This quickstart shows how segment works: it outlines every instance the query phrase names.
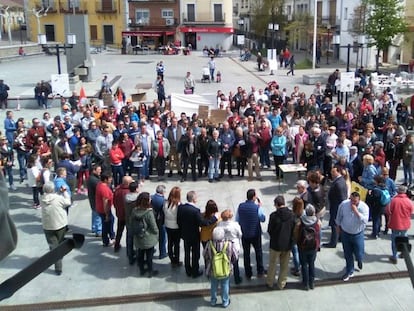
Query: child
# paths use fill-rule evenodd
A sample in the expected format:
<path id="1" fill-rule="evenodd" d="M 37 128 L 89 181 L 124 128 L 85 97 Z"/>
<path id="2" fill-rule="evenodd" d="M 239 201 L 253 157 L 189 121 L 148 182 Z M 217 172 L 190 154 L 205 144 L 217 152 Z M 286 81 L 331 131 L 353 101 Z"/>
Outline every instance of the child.
<path id="1" fill-rule="evenodd" d="M 133 162 L 134 171 L 136 171 L 137 175 L 137 181 L 138 179 L 141 186 L 144 182 L 144 175 L 142 171 L 144 162 L 146 160 L 146 156 L 144 154 L 142 150 L 142 146 L 138 145 L 137 145 L 135 149 L 132 153 L 130 157 L 130 161 Z"/>
<path id="2" fill-rule="evenodd" d="M 237 252 L 235 252 L 232 241 L 225 240 L 225 233 L 224 229 L 220 227 L 216 227 L 213 231 L 212 236 L 213 240 L 209 242 L 204 250 L 203 254 L 205 261 L 206 265 L 205 272 L 210 279 L 211 288 L 210 289 L 211 297 L 210 302 L 211 306 L 215 306 L 217 301 L 217 290 L 220 283 L 221 289 L 222 307 L 227 308 L 230 304 L 229 292 L 230 284 L 230 278 L 232 265 L 237 259 Z M 230 262 L 230 272 L 227 277 L 218 279 L 219 278 L 214 277 L 212 264 L 213 260 L 213 247 L 218 253 L 223 249 L 226 244 L 226 253 Z"/>
<path id="3" fill-rule="evenodd" d="M 221 82 L 221 72 L 219 71 L 217 71 L 216 76 L 216 82 L 219 83 Z"/>

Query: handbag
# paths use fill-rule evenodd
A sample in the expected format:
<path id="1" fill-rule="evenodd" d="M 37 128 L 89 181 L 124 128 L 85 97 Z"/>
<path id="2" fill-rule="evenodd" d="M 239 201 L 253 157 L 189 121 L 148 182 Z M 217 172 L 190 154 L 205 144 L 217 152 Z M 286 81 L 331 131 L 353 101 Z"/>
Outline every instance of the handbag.
<path id="1" fill-rule="evenodd" d="M 193 94 L 192 89 L 184 89 L 184 94 Z"/>

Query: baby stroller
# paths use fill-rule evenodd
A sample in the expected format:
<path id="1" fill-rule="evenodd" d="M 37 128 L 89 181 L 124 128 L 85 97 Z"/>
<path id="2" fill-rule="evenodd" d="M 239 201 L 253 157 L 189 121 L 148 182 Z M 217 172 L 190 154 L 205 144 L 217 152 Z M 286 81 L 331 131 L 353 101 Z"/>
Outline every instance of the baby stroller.
<path id="1" fill-rule="evenodd" d="M 203 67 L 202 71 L 202 75 L 201 82 L 203 83 L 208 81 L 209 83 L 211 82 L 210 79 L 210 72 L 208 67 Z"/>

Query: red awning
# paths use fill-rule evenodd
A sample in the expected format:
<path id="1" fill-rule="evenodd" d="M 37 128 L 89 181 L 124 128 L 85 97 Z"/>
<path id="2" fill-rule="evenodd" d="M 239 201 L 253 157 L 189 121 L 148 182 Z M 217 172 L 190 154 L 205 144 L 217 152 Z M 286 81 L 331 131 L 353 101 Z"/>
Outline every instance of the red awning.
<path id="1" fill-rule="evenodd" d="M 234 29 L 231 27 L 189 27 L 185 26 L 187 27 L 180 27 L 180 32 L 184 32 L 184 33 L 188 32 L 206 33 L 234 33 Z"/>
<path id="2" fill-rule="evenodd" d="M 122 32 L 122 36 L 129 36 L 148 37 L 161 37 L 165 35 L 168 36 L 173 35 L 176 33 L 173 31 L 165 31 L 153 30 L 155 31 L 147 30 L 144 30 L 140 31 L 124 31 Z"/>

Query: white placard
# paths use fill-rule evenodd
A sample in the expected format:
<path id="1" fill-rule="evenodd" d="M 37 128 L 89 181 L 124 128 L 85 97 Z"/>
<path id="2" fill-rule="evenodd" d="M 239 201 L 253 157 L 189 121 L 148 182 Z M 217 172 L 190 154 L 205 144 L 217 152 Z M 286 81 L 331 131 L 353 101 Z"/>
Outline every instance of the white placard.
<path id="1" fill-rule="evenodd" d="M 69 86 L 69 75 L 67 74 L 52 74 L 51 77 L 51 81 L 52 91 L 53 95 L 60 95 L 66 97 L 70 96 L 71 92 Z"/>
<path id="2" fill-rule="evenodd" d="M 245 43 L 245 35 L 237 35 L 237 45 L 244 45 Z"/>
<path id="3" fill-rule="evenodd" d="M 355 87 L 355 73 L 353 72 L 341 72 L 340 77 L 340 91 L 343 92 L 353 92 Z"/>

